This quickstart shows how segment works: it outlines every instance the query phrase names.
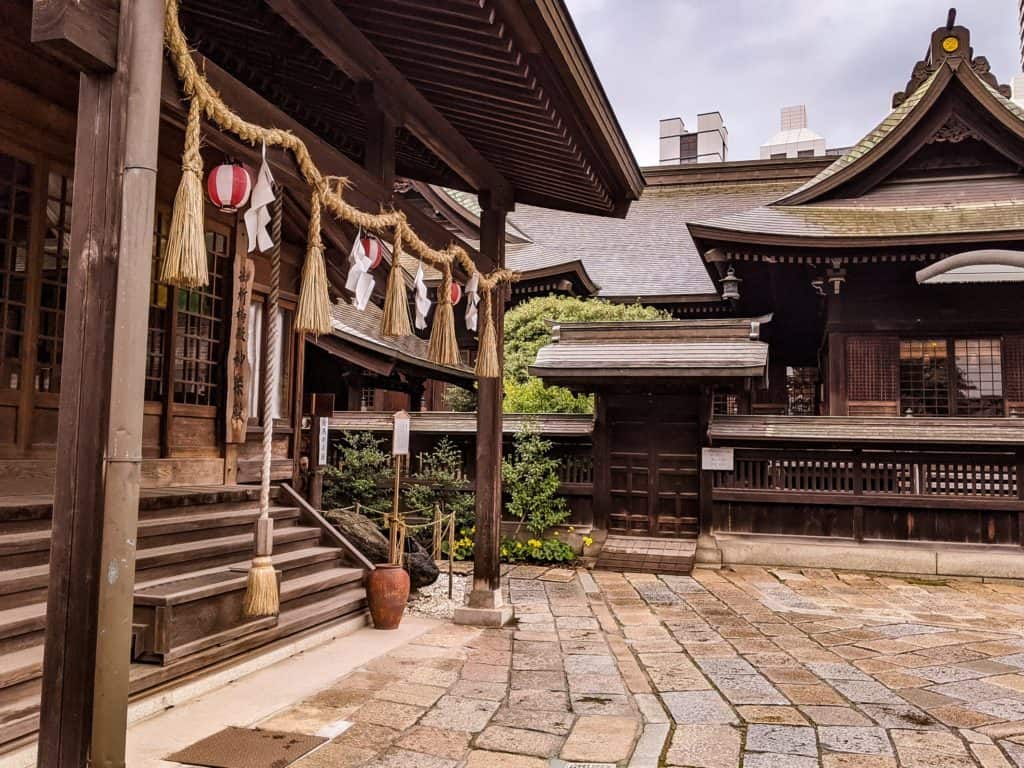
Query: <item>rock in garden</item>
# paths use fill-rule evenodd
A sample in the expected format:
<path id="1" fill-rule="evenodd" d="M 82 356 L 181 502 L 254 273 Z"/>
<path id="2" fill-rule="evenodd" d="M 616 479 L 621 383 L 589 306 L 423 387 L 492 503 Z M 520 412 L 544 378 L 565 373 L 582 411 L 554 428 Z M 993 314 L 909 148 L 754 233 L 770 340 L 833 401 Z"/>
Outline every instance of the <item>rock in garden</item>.
<path id="1" fill-rule="evenodd" d="M 352 510 L 338 509 L 324 512 L 325 516 L 367 559 L 374 563 L 388 563 L 388 539 L 371 519 Z M 433 584 L 439 576 L 439 571 L 430 554 L 421 545 L 411 538 L 406 538 L 406 547 L 405 566 L 410 575 L 411 588 L 416 589 Z"/>

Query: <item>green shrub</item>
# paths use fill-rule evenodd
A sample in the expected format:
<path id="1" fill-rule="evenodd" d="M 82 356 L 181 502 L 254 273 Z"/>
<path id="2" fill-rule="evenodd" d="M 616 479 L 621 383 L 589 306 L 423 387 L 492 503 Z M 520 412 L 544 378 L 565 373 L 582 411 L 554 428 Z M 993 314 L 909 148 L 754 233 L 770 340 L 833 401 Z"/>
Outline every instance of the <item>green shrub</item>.
<path id="1" fill-rule="evenodd" d="M 447 436 L 443 436 L 433 449 L 420 455 L 420 469 L 410 477 L 412 481 L 403 490 L 404 501 L 407 508 L 428 517 L 432 516 L 435 505 L 440 507 L 442 515 L 455 514 L 457 526 L 471 526 L 474 520 L 475 495 L 463 474 L 463 463 L 461 451 Z M 428 528 L 426 536 L 433 536 Z"/>
<path id="2" fill-rule="evenodd" d="M 505 368 L 504 374 L 505 412 L 544 413 L 593 413 L 593 398 L 588 395 L 575 395 L 567 389 L 555 386 L 547 387 L 538 379 L 529 375 L 528 368 L 535 360 L 537 352 L 551 340 L 550 322 L 571 322 L 670 319 L 670 315 L 662 310 L 637 303 L 627 304 L 612 303 L 601 299 L 582 299 L 575 297 L 551 295 L 535 298 L 518 305 L 507 313 L 504 320 Z"/>
<path id="3" fill-rule="evenodd" d="M 323 509 L 333 509 L 350 506 L 357 502 L 378 511 L 390 510 L 391 504 L 391 486 L 394 476 L 390 456 L 383 447 L 387 441 L 368 432 L 349 433 L 345 431 L 335 446 L 337 459 L 334 466 L 324 467 Z"/>
<path id="4" fill-rule="evenodd" d="M 537 537 L 542 536 L 548 529 L 565 521 L 569 516 L 569 509 L 565 499 L 557 495 L 560 482 L 557 473 L 559 460 L 550 456 L 551 442 L 540 436 L 532 424 L 526 423 L 515 435 L 513 445 L 513 455 L 504 459 L 502 465 L 502 478 L 508 498 L 507 511 Z"/>

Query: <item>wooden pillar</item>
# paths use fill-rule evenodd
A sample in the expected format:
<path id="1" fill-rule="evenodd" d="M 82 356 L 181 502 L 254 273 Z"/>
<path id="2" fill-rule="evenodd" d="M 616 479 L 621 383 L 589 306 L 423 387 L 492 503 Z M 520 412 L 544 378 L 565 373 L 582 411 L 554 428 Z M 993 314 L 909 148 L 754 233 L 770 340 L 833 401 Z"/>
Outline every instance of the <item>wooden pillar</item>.
<path id="1" fill-rule="evenodd" d="M 478 389 L 475 489 L 476 495 L 476 527 L 473 580 L 468 609 L 458 612 L 455 619 L 457 623 L 501 625 L 511 619 L 511 610 L 503 605 L 500 577 L 500 546 L 502 503 L 501 467 L 502 457 L 503 423 L 502 417 L 503 401 L 502 382 L 500 378 L 479 378 Z M 496 204 L 486 195 L 482 195 L 480 253 L 502 267 L 505 262 L 505 232 L 506 210 Z M 493 305 L 495 328 L 497 332 L 499 367 L 503 369 L 503 330 L 504 308 L 507 297 L 503 286 L 496 289 Z"/>
<path id="2" fill-rule="evenodd" d="M 104 456 L 108 425 L 121 203 L 124 127 L 128 96 L 125 46 L 120 47 L 115 71 L 87 71 L 80 76 L 78 106 L 71 235 L 56 462 L 38 758 L 39 768 L 78 768 L 87 764 L 91 736 L 96 658 L 98 599 L 104 516 Z M 126 33 L 128 13 L 122 14 L 118 36 Z M 36 10 L 59 4 L 35 1 Z"/>
<path id="3" fill-rule="evenodd" d="M 593 506 L 594 514 L 593 527 L 598 530 L 607 530 L 610 510 L 610 465 L 609 426 L 607 418 L 607 394 L 598 390 L 594 395 L 595 413 L 592 443 L 593 479 Z"/>
<path id="4" fill-rule="evenodd" d="M 847 377 L 845 353 L 846 333 L 831 332 L 828 337 L 827 384 L 827 414 L 831 416 L 847 416 Z"/>

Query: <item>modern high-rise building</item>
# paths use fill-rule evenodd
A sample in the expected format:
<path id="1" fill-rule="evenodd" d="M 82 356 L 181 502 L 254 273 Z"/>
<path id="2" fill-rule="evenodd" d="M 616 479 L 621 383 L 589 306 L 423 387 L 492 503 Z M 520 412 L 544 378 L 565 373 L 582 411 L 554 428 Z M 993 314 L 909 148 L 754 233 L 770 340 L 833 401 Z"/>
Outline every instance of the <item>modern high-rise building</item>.
<path id="1" fill-rule="evenodd" d="M 760 159 L 770 159 L 824 156 L 826 152 L 826 142 L 823 136 L 807 128 L 806 106 L 801 104 L 782 108 L 781 113 L 780 130 L 760 146 Z"/>
<path id="2" fill-rule="evenodd" d="M 697 131 L 687 131 L 681 117 L 662 119 L 659 126 L 659 165 L 675 165 L 696 163 L 723 162 L 727 159 L 728 147 L 728 131 L 724 124 L 722 114 L 716 111 L 697 115 Z"/>

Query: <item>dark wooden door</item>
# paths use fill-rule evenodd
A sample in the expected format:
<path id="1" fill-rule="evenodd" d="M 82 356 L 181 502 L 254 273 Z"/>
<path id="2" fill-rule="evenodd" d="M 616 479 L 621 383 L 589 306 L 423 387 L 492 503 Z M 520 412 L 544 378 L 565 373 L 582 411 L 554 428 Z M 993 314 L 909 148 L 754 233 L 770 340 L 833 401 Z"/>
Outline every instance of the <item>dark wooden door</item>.
<path id="1" fill-rule="evenodd" d="M 699 480 L 697 465 L 699 446 L 697 395 L 613 395 L 608 398 L 607 422 L 609 427 L 609 533 L 642 536 L 696 537 L 698 530 L 698 502 Z"/>

